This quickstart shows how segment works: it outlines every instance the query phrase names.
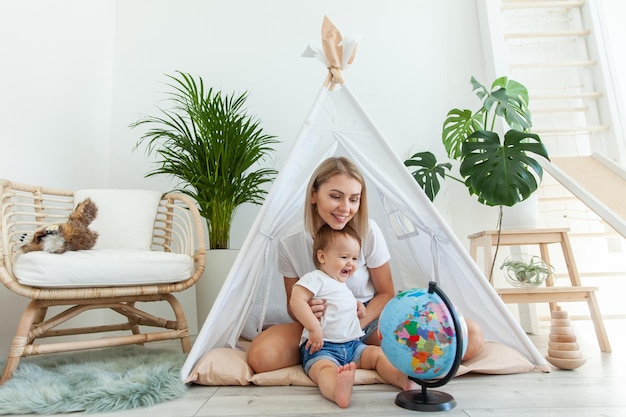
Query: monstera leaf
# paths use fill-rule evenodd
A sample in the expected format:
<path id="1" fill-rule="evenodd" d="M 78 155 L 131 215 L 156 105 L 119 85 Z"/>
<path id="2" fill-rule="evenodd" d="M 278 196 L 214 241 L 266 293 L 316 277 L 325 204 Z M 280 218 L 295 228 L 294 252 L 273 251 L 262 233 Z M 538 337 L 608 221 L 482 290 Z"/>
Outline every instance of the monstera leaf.
<path id="1" fill-rule="evenodd" d="M 493 130 L 497 117 L 503 118 L 510 128 L 523 131 L 529 130 L 532 125 L 531 116 L 528 106 L 528 93 L 526 88 L 518 82 L 502 76 L 493 82 L 490 90 L 471 76 L 470 82 L 475 93 L 483 105 L 474 113 L 470 110 L 456 108 L 449 111 L 443 124 L 442 141 L 449 157 L 458 160 L 461 156 L 463 142 L 473 133 L 478 130 Z"/>
<path id="2" fill-rule="evenodd" d="M 521 84 L 506 77 L 500 77 L 493 82 L 490 91 L 472 76 L 470 81 L 473 87 L 473 90 L 483 103 L 483 107 L 481 111 L 488 115 L 492 108 L 494 108 L 495 115 L 502 117 L 511 128 L 524 131 L 528 129 L 532 126 L 531 116 L 528 106 L 529 99 L 527 89 Z M 493 125 L 491 126 L 485 126 L 482 128 L 493 130 Z M 494 117 L 491 121 L 496 121 Z"/>
<path id="3" fill-rule="evenodd" d="M 528 154 L 533 153 L 548 159 L 548 154 L 538 135 L 510 129 L 504 136 L 503 145 L 498 135 L 494 132 L 479 130 L 470 135 L 463 144 L 460 171 L 471 194 L 477 195 L 479 202 L 492 206 L 511 206 L 529 197 L 537 188 L 543 173 L 542 168 L 538 161 Z"/>
<path id="4" fill-rule="evenodd" d="M 451 109 L 448 113 L 443 125 L 442 137 L 442 141 L 449 157 L 453 159 L 458 159 L 461 155 L 461 147 L 466 138 L 475 131 L 483 128 L 483 112 L 473 114 L 470 110 Z"/>
<path id="5" fill-rule="evenodd" d="M 404 161 L 405 166 L 410 167 L 417 167 L 417 169 L 412 172 L 412 175 L 431 201 L 434 201 L 434 199 L 441 187 L 439 176 L 443 181 L 446 176 L 450 176 L 445 172 L 450 170 L 452 166 L 451 163 L 445 163 L 437 164 L 437 160 L 433 153 L 427 151 L 417 153 L 411 156 L 411 158 Z"/>

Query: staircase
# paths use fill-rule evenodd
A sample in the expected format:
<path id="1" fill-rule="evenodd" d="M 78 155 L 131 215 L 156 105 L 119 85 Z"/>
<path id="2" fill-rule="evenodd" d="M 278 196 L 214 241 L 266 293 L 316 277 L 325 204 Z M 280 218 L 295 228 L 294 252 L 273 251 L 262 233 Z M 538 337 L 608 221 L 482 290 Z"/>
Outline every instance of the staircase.
<path id="1" fill-rule="evenodd" d="M 568 227 L 584 285 L 595 285 L 607 290 L 601 292 L 605 299 L 602 306 L 603 315 L 626 314 L 618 297 L 610 293 L 623 292 L 626 281 L 626 193 L 626 148 L 622 123 L 617 111 L 619 99 L 613 95 L 612 81 L 601 31 L 594 29 L 600 27 L 601 18 L 596 1 L 568 0 L 481 0 L 477 2 L 484 38 L 490 41 L 493 68 L 487 68 L 493 77 L 505 75 L 524 84 L 528 88 L 533 119 L 533 132 L 539 134 L 547 148 L 552 161 L 543 163 L 546 174 L 539 190 L 540 204 L 540 227 Z"/>

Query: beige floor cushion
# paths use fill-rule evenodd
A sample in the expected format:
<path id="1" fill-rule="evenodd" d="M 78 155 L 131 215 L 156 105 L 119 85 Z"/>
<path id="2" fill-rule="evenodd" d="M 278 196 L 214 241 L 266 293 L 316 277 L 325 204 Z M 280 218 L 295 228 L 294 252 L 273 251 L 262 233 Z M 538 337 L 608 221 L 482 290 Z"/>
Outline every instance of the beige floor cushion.
<path id="1" fill-rule="evenodd" d="M 195 366 L 186 382 L 204 385 L 247 385 L 252 384 L 266 386 L 295 385 L 304 386 L 316 386 L 306 375 L 300 365 L 293 366 L 273 371 L 255 374 L 248 364 L 246 351 L 227 348 L 217 348 L 206 353 Z M 512 374 L 528 372 L 534 370 L 534 365 L 523 355 L 510 347 L 494 342 L 486 342 L 483 348 L 476 356 L 460 365 L 456 377 L 471 372 L 486 374 Z M 386 383 L 375 371 L 358 369 L 355 378 L 355 385 Z"/>

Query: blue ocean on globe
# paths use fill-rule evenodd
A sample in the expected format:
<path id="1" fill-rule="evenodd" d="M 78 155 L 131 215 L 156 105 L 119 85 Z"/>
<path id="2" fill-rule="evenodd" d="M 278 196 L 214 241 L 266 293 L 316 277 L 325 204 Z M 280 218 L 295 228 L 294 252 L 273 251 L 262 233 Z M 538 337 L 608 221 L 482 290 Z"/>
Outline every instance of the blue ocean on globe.
<path id="1" fill-rule="evenodd" d="M 417 288 L 402 292 L 388 302 L 381 314 L 379 320 L 379 335 L 381 347 L 385 355 L 394 366 L 409 376 L 418 379 L 432 379 L 444 377 L 452 368 L 456 354 L 457 338 L 452 316 L 443 300 L 435 293 L 429 293 L 427 288 Z M 467 340 L 467 330 L 464 319 L 459 311 L 455 308 L 463 336 L 463 341 Z M 463 353 L 467 343 L 463 343 Z"/>

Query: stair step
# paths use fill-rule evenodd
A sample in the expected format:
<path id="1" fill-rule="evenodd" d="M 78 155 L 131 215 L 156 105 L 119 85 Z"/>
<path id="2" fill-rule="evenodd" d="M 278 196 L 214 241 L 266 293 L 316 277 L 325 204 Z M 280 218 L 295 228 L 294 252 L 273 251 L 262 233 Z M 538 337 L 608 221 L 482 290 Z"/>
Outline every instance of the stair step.
<path id="1" fill-rule="evenodd" d="M 534 133 L 542 135 L 548 135 L 571 134 L 592 133 L 599 132 L 608 131 L 609 127 L 605 125 L 597 125 L 593 126 L 580 126 L 574 127 L 552 128 L 540 128 L 534 127 L 532 131 Z"/>
<path id="2" fill-rule="evenodd" d="M 505 39 L 514 39 L 537 38 L 566 37 L 585 37 L 589 35 L 592 31 L 588 30 L 564 31 L 536 32 L 504 33 Z"/>
<path id="3" fill-rule="evenodd" d="M 589 106 L 584 106 L 580 107 L 566 107 L 560 108 L 556 107 L 531 109 L 532 114 L 540 114 L 563 113 L 567 113 L 586 112 L 589 110 Z"/>
<path id="4" fill-rule="evenodd" d="M 557 100 L 564 99 L 562 100 L 577 99 L 596 99 L 602 97 L 603 92 L 592 92 L 575 93 L 565 94 L 529 94 L 533 100 Z"/>
<path id="5" fill-rule="evenodd" d="M 583 6 L 585 2 L 581 0 L 575 1 L 561 0 L 563 1 L 506 1 L 502 3 L 501 8 L 502 11 L 509 10 L 533 9 L 550 8 L 579 8 Z"/>
<path id="6" fill-rule="evenodd" d="M 550 68 L 577 67 L 586 67 L 595 66 L 597 62 L 594 60 L 581 60 L 579 61 L 568 61 L 546 62 L 522 63 L 515 63 L 509 64 L 509 69 L 512 70 L 541 69 Z"/>

